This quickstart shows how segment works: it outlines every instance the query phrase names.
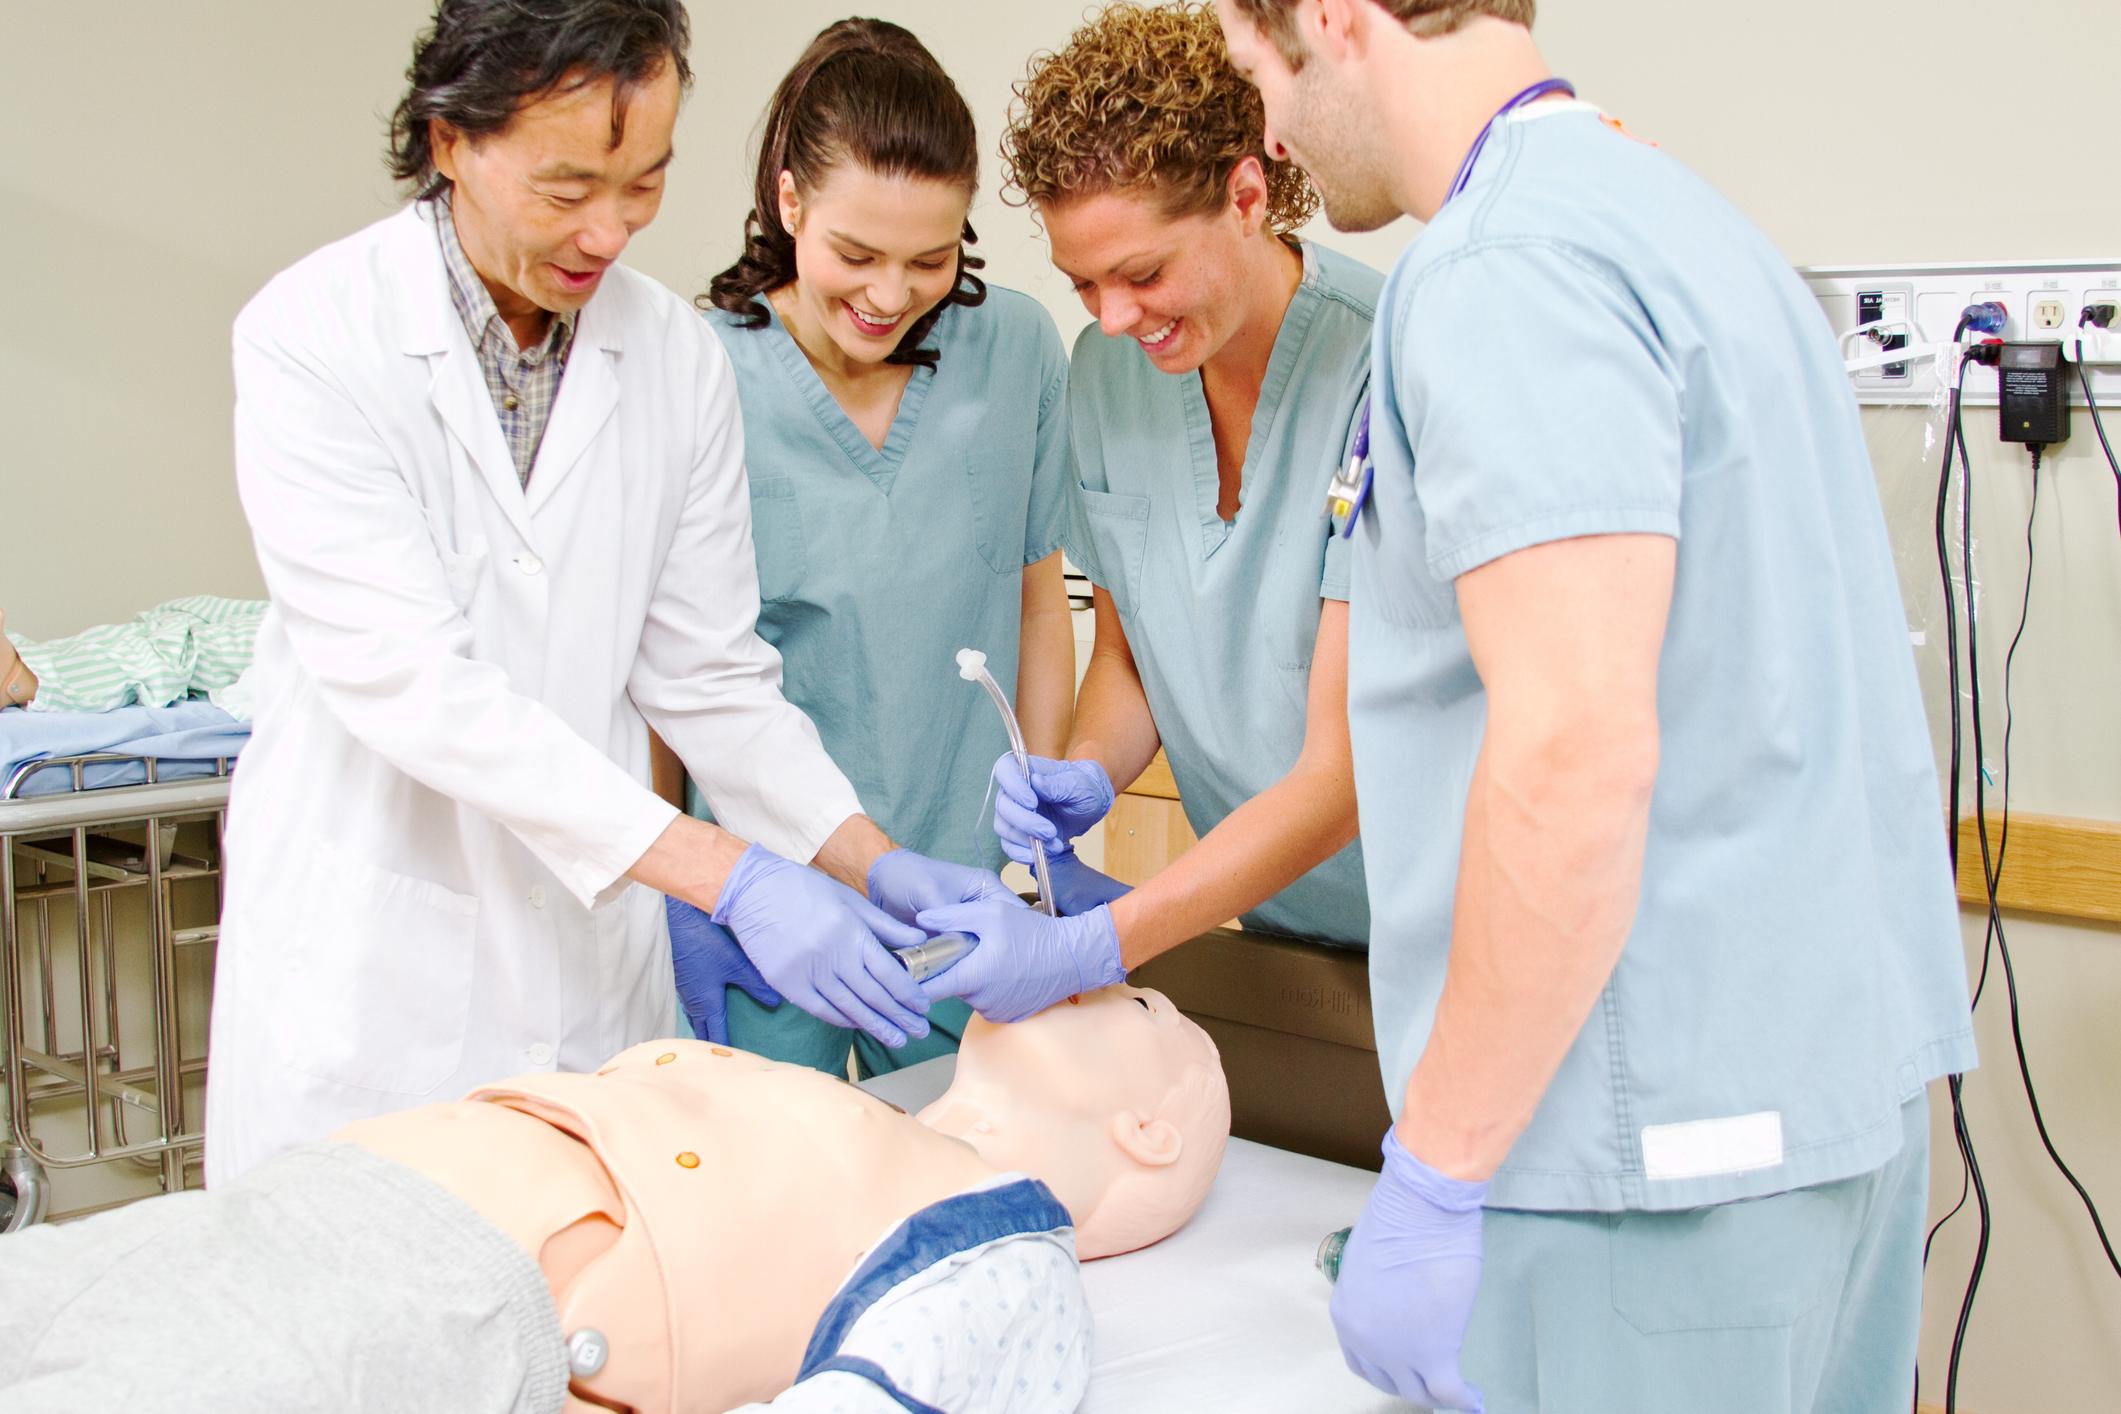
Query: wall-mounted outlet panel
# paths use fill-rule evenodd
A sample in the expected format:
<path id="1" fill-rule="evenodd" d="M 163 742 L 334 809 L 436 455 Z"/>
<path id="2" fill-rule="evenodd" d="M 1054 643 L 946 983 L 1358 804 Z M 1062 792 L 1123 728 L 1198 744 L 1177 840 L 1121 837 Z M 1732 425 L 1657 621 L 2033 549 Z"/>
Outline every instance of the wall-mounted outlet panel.
<path id="1" fill-rule="evenodd" d="M 1906 363 L 1890 363 L 1851 375 L 1860 403 L 1926 405 L 1938 395 L 1944 373 L 1939 360 L 1919 358 L 1920 346 L 1948 342 L 1963 310 L 1970 304 L 1993 300 L 2005 306 L 2009 319 L 2001 337 L 2011 340 L 2060 342 L 2074 359 L 2081 333 L 2084 357 L 2101 410 L 2121 409 L 2121 320 L 2105 332 L 2079 328 L 2080 313 L 2087 304 L 2121 302 L 2121 260 L 2100 261 L 1808 268 L 1800 271 L 1823 308 L 1836 337 L 1880 318 L 1906 318 L 1914 329 L 1908 345 L 1886 344 L 1878 338 L 1855 341 L 1851 354 L 1886 352 L 1911 345 L 1919 354 Z M 1965 400 L 1971 405 L 1993 405 L 1997 400 L 1997 371 L 1976 364 L 1968 369 Z M 2082 394 L 2072 377 L 2073 399 L 2082 405 Z M 1881 337 L 1898 331 L 1880 329 Z"/>

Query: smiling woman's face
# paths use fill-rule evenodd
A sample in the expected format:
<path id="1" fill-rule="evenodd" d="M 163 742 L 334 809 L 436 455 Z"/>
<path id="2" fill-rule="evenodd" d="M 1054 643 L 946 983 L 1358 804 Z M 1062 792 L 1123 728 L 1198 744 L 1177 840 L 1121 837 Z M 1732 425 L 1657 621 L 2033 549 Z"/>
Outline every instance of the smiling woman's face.
<path id="1" fill-rule="evenodd" d="M 1052 259 L 1107 336 L 1134 338 L 1159 371 L 1176 374 L 1197 370 L 1224 347 L 1241 328 L 1255 301 L 1245 287 L 1246 272 L 1256 268 L 1247 255 L 1243 223 L 1232 205 L 1203 215 L 1169 216 L 1155 193 L 1104 192 L 1040 205 L 1038 215 L 1047 235 Z"/>
<path id="2" fill-rule="evenodd" d="M 960 246 L 972 194 L 954 183 L 915 177 L 886 177 L 850 162 L 838 165 L 812 192 L 798 193 L 793 177 L 784 172 L 780 180 L 780 218 L 795 240 L 797 277 L 782 293 L 784 318 L 791 316 L 805 334 L 827 338 L 853 363 L 879 364 L 897 349 L 906 330 L 946 298 L 957 284 Z"/>

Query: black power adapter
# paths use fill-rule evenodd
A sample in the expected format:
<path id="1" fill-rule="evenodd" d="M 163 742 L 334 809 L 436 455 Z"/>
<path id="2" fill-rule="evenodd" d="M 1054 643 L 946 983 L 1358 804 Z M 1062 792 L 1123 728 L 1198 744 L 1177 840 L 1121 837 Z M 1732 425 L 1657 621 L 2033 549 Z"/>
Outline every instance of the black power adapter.
<path id="1" fill-rule="evenodd" d="M 2043 447 L 2065 442 L 2070 436 L 2070 407 L 2068 385 L 2070 367 L 2058 342 L 2005 342 L 1997 349 L 2000 401 L 2000 434 L 2003 441 Z"/>

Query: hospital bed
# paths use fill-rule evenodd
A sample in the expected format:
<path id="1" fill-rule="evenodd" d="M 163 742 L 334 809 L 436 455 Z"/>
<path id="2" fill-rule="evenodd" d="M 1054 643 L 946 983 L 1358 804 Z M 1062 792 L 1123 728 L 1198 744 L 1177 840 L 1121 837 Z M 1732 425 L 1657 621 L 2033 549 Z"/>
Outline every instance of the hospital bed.
<path id="1" fill-rule="evenodd" d="M 185 993 L 205 997 L 209 986 L 181 987 L 179 981 L 210 967 L 218 930 L 222 837 L 232 768 L 229 758 L 172 762 L 115 751 L 32 760 L 0 778 L 0 1086 L 6 1101 L 0 1125 L 0 1233 L 41 1221 L 49 1203 L 48 1170 L 128 1162 L 150 1171 L 160 1191 L 178 1191 L 201 1148 L 198 1107 L 187 1098 L 204 1083 L 204 1031 L 182 1006 Z M 189 1055 L 186 1030 L 202 1032 Z"/>
<path id="2" fill-rule="evenodd" d="M 1197 1215 L 1176 1235 L 1146 1250 L 1084 1264 L 1083 1274 L 1096 1322 L 1094 1366 L 1082 1414 L 1165 1414 L 1179 1410 L 1324 1414 L 1384 1414 L 1409 1407 L 1375 1390 L 1345 1368 L 1328 1315 L 1329 1285 L 1313 1264 L 1322 1237 L 1354 1221 L 1374 1182 L 1374 1173 L 1233 1137 L 1214 1187 Z M 955 1056 L 945 1056 L 864 1082 L 864 1088 L 912 1113 L 941 1095 L 954 1072 Z"/>

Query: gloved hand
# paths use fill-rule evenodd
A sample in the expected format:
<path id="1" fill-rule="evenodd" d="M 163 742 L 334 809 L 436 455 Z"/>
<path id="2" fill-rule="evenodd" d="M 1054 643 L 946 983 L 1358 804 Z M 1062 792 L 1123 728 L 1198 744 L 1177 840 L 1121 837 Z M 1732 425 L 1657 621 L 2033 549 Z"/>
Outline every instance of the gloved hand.
<path id="1" fill-rule="evenodd" d="M 671 896 L 666 902 L 676 988 L 686 1016 L 696 1038 L 726 1045 L 729 1041 L 726 987 L 737 986 L 762 1006 L 779 1007 L 784 999 L 764 978 L 728 931 L 712 921 L 706 913 L 682 900 Z"/>
<path id="2" fill-rule="evenodd" d="M 885 949 L 926 942 L 926 933 L 894 919 L 819 871 L 788 861 L 753 843 L 732 869 L 721 890 L 712 921 L 730 929 L 760 972 L 789 1001 L 820 1020 L 863 1031 L 894 1050 L 928 1033 L 929 996 Z"/>
<path id="3" fill-rule="evenodd" d="M 1101 906 L 1078 917 L 1052 918 L 1012 898 L 953 905 L 922 912 L 916 922 L 931 933 L 955 931 L 972 934 L 979 943 L 968 955 L 926 982 L 932 996 L 959 996 L 990 1021 L 1013 1022 L 1035 1014 L 1064 999 L 1123 981 L 1126 975 L 1109 909 Z"/>
<path id="4" fill-rule="evenodd" d="M 1031 865 L 1033 837 L 1044 843 L 1049 857 L 1104 817 L 1114 803 L 1115 791 L 1106 770 L 1094 760 L 1067 761 L 1031 756 L 1029 780 L 1011 753 L 1004 753 L 992 770 L 997 792 L 994 827 L 1009 857 L 1022 864 Z"/>
<path id="5" fill-rule="evenodd" d="M 1396 1128 L 1384 1138 L 1384 1169 L 1345 1247 L 1329 1308 L 1348 1368 L 1377 1387 L 1427 1408 L 1482 1414 L 1482 1397 L 1462 1376 L 1459 1357 L 1483 1270 L 1482 1203 L 1488 1184 L 1456 1180 L 1425 1165 L 1400 1143 Z"/>
<path id="6" fill-rule="evenodd" d="M 868 878 L 868 895 L 870 902 L 901 922 L 911 923 L 923 909 L 1014 895 L 994 872 L 930 858 L 907 849 L 895 849 L 880 856 L 871 867 Z"/>
<path id="7" fill-rule="evenodd" d="M 1049 852 L 1048 861 L 1056 908 L 1064 916 L 1075 916 L 1112 902 L 1130 892 L 1132 888 L 1084 863 L 1071 847 L 1055 853 Z"/>

